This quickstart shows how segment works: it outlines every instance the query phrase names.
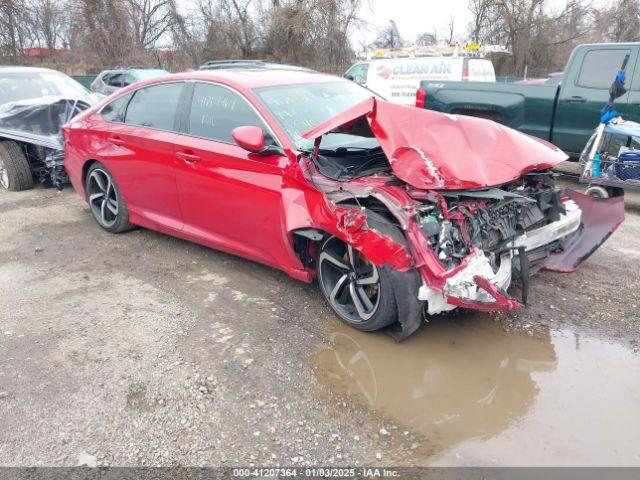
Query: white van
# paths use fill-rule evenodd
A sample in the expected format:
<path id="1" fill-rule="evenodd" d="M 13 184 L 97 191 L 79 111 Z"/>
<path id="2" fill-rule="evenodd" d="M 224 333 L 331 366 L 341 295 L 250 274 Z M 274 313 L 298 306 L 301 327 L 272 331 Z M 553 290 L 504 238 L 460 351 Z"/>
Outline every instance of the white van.
<path id="1" fill-rule="evenodd" d="M 415 104 L 415 95 L 421 80 L 445 81 L 496 82 L 493 64 L 490 60 L 480 58 L 458 57 L 418 57 L 409 58 L 379 59 L 359 62 L 350 67 L 344 76 L 366 87 L 392 102 L 413 105 Z"/>

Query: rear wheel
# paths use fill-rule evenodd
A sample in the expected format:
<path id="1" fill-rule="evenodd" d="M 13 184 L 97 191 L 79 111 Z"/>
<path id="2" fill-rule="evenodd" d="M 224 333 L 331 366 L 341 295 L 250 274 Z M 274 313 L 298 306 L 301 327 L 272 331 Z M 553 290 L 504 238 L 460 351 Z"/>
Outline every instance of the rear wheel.
<path id="1" fill-rule="evenodd" d="M 13 141 L 2 141 L 0 144 L 0 186 L 7 190 L 14 191 L 26 190 L 33 187 L 33 177 L 28 160 L 24 152 L 18 143 Z"/>
<path id="2" fill-rule="evenodd" d="M 91 165 L 87 173 L 85 184 L 85 189 L 89 205 L 94 218 L 102 228 L 112 233 L 119 233 L 131 229 L 132 225 L 129 221 L 129 217 L 128 210 L 115 181 L 110 173 L 105 166 L 98 162 Z"/>

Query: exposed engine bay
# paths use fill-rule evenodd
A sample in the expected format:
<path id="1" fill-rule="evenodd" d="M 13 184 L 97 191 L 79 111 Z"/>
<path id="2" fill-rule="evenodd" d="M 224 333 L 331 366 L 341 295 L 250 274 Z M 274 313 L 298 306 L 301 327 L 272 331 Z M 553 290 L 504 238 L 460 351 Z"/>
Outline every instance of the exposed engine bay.
<path id="1" fill-rule="evenodd" d="M 387 172 L 391 171 L 389 161 L 382 150 L 379 146 L 374 146 L 370 148 L 354 147 L 343 147 L 332 150 L 324 150 L 320 149 L 315 159 L 316 166 L 323 175 L 331 179 L 340 181 L 352 179 L 370 175 L 374 173 Z"/>
<path id="2" fill-rule="evenodd" d="M 433 282 L 438 273 L 432 270 L 426 275 L 420 299 L 428 302 L 427 311 L 431 314 L 462 306 L 492 310 L 503 310 L 519 306 L 506 292 L 514 277 L 521 280 L 522 301 L 526 303 L 529 279 L 553 253 L 562 251 L 561 239 L 580 227 L 580 211 L 576 204 L 555 187 L 555 173 L 548 171 L 526 173 L 515 181 L 496 187 L 468 190 L 419 190 L 394 176 L 389 165 L 383 166 L 384 154 L 376 148 L 372 153 L 345 149 L 307 158 L 306 171 L 314 185 L 326 192 L 328 198 L 337 205 L 357 205 L 385 216 L 430 252 L 437 263 L 442 282 Z M 477 284 L 477 274 L 489 281 L 482 286 Z M 373 164 L 372 172 L 362 167 Z M 342 154 L 341 163 L 335 160 Z M 399 201 L 403 196 L 407 203 Z M 497 301 L 497 294 L 503 302 Z"/>
<path id="3" fill-rule="evenodd" d="M 497 188 L 473 191 L 457 191 L 441 192 L 445 202 L 433 204 L 429 203 L 418 209 L 421 213 L 419 220 L 423 231 L 429 239 L 429 243 L 447 268 L 452 268 L 460 263 L 461 259 L 469 255 L 474 247 L 488 254 L 495 255 L 514 248 L 514 240 L 527 232 L 559 220 L 561 215 L 566 213 L 566 208 L 560 200 L 560 192 L 555 189 L 553 174 L 549 172 L 537 173 L 524 174 L 520 181 Z"/>

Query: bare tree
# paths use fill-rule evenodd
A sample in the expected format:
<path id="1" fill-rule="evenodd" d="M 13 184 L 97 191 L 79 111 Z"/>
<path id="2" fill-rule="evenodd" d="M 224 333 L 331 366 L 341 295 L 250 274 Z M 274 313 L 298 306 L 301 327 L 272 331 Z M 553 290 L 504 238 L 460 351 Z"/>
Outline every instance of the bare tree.
<path id="1" fill-rule="evenodd" d="M 545 10 L 545 0 L 471 0 L 470 7 L 473 17 L 470 27 L 470 35 L 479 43 L 499 44 L 506 45 L 512 52 L 510 68 L 499 73 L 513 75 L 523 75 L 525 70 L 535 74 L 544 74 L 556 69 L 561 69 L 568 56 L 568 51 L 576 45 L 578 40 L 587 38 L 593 26 L 592 17 L 592 6 L 581 0 L 569 0 L 563 10 L 558 15 L 552 15 Z"/>
<path id="2" fill-rule="evenodd" d="M 65 33 L 64 31 L 66 26 L 65 19 L 66 12 L 62 3 L 57 0 L 28 0 L 27 6 L 30 12 L 31 24 L 33 28 L 33 32 L 39 46 L 44 46 L 51 52 L 59 46 L 64 46 Z"/>
<path id="3" fill-rule="evenodd" d="M 438 40 L 437 32 L 424 32 L 416 37 L 415 44 L 419 46 L 428 46 L 437 44 Z"/>
<path id="4" fill-rule="evenodd" d="M 448 32 L 448 38 L 447 42 L 448 46 L 453 44 L 455 27 L 455 17 L 452 15 L 450 15 L 448 25 L 447 24 Z"/>
<path id="5" fill-rule="evenodd" d="M 487 28 L 486 22 L 488 13 L 491 5 L 487 0 L 469 0 L 468 8 L 471 13 L 473 18 L 472 22 L 470 35 L 475 43 L 481 43 L 481 36 Z"/>
<path id="6" fill-rule="evenodd" d="M 125 64 L 158 65 L 173 69 L 197 65 L 205 60 L 221 58 L 258 58 L 299 64 L 334 73 L 341 72 L 354 59 L 350 34 L 365 23 L 357 16 L 364 0 L 194 0 L 187 2 L 176 0 L 0 0 L 0 58 L 11 63 L 26 63 L 36 61 L 25 56 L 25 49 L 35 46 L 52 50 L 61 47 L 69 48 L 64 59 L 50 58 L 56 67 L 78 72 L 93 71 Z M 640 41 L 640 0 L 621 0 L 604 7 L 595 8 L 586 0 L 568 0 L 561 11 L 552 13 L 548 0 L 468 0 L 472 18 L 468 31 L 470 38 L 479 43 L 506 45 L 512 53 L 504 62 L 496 61 L 498 74 L 522 75 L 526 66 L 529 72 L 535 75 L 561 69 L 573 47 L 583 41 Z M 378 34 L 374 45 L 380 48 L 397 48 L 405 44 L 396 23 L 390 20 Z M 456 18 L 451 17 L 440 41 L 454 42 Z M 438 39 L 434 32 L 425 32 L 415 40 L 418 45 L 436 44 Z"/>
<path id="7" fill-rule="evenodd" d="M 24 4 L 18 0 L 0 0 L 0 55 L 13 59 L 21 57 L 25 46 L 28 28 L 24 12 Z"/>
<path id="8" fill-rule="evenodd" d="M 378 35 L 374 43 L 376 47 L 381 48 L 398 48 L 404 46 L 404 41 L 401 36 L 394 20 L 389 20 L 389 21 L 386 27 L 378 33 Z"/>
<path id="9" fill-rule="evenodd" d="M 175 16 L 173 15 L 175 10 L 173 0 L 121 0 L 124 12 L 128 18 L 128 22 L 134 42 L 134 48 L 141 50 L 153 48 L 157 46 L 159 41 L 170 32 Z"/>
<path id="10" fill-rule="evenodd" d="M 172 44 L 175 49 L 183 53 L 187 62 L 193 65 L 201 64 L 204 60 L 203 52 L 204 46 L 204 42 L 201 38 L 200 23 L 193 13 L 186 15 L 179 12 L 175 3 L 176 2 L 172 2 L 170 7 L 172 16 L 171 27 L 171 32 Z"/>
<path id="11" fill-rule="evenodd" d="M 128 14 L 122 3 L 117 0 L 77 0 L 75 7 L 75 19 L 84 26 L 79 38 L 78 51 L 93 56 L 101 67 L 113 67 L 127 62 L 135 52 L 133 50 L 137 45 L 131 27 Z"/>
<path id="12" fill-rule="evenodd" d="M 602 9 L 601 11 L 597 12 L 594 24 L 598 30 L 596 36 L 608 41 L 617 42 L 631 42 L 640 40 L 640 2 L 637 0 L 620 0 L 611 5 L 611 7 Z"/>
<path id="13" fill-rule="evenodd" d="M 271 6 L 265 12 L 267 26 L 262 43 L 262 48 L 265 55 L 280 61 L 291 62 L 335 73 L 342 71 L 351 61 L 353 53 L 349 39 L 349 33 L 353 26 L 361 23 L 357 15 L 361 4 L 361 0 L 272 0 Z"/>

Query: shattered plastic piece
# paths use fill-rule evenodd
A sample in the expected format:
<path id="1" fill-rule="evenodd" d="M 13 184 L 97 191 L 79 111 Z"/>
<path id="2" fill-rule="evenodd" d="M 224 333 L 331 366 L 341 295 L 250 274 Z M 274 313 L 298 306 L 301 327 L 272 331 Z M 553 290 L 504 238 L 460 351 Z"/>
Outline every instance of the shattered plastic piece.
<path id="1" fill-rule="evenodd" d="M 444 274 L 445 284 L 442 289 L 435 289 L 423 285 L 420 290 L 419 299 L 427 301 L 428 314 L 435 314 L 451 310 L 456 306 L 481 310 L 496 311 L 505 311 L 515 308 L 520 308 L 520 304 L 509 296 L 505 291 L 511 281 L 511 254 L 503 254 L 498 272 L 494 272 L 486 255 L 482 252 L 476 249 L 465 260 L 460 266 Z"/>

